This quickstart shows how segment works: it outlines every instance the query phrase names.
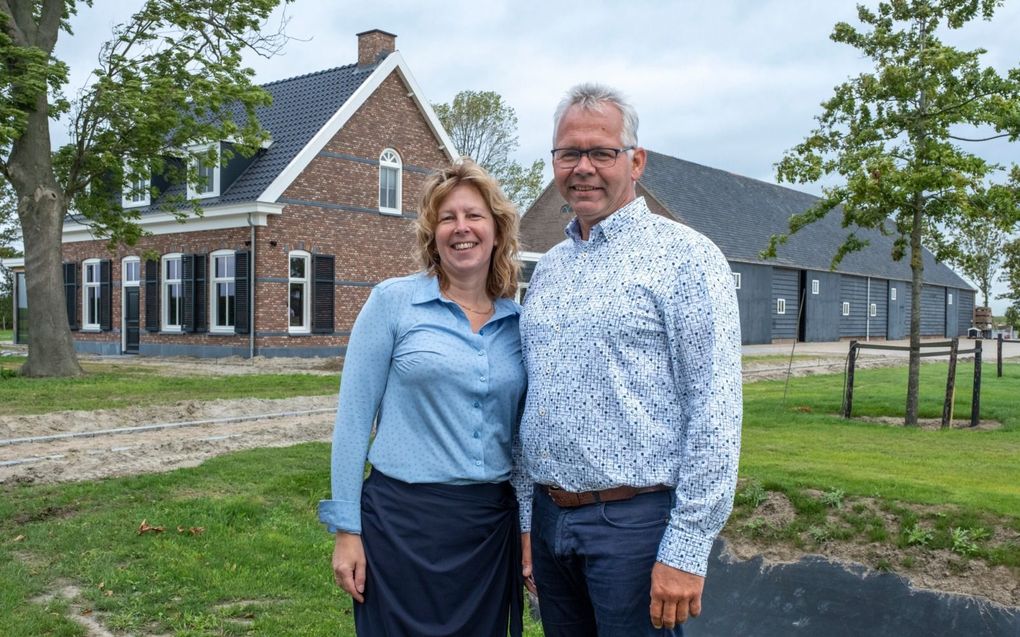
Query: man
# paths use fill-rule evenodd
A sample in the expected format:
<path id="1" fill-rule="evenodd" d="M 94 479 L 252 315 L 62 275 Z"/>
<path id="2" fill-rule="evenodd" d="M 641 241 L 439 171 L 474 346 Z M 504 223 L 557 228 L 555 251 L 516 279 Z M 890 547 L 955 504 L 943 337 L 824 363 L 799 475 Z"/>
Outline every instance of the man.
<path id="1" fill-rule="evenodd" d="M 533 569 L 546 636 L 682 635 L 682 622 L 699 614 L 709 551 L 732 506 L 740 444 L 741 402 L 740 340 L 736 296 L 728 263 L 715 245 L 692 229 L 652 213 L 634 188 L 646 164 L 646 152 L 637 145 L 637 115 L 618 93 L 605 87 L 585 84 L 573 88 L 556 110 L 553 161 L 555 185 L 576 215 L 566 229 L 567 239 L 544 255 L 531 278 L 520 333 L 530 383 L 521 428 L 523 467 L 534 484 L 532 501 L 521 501 L 525 576 Z"/>

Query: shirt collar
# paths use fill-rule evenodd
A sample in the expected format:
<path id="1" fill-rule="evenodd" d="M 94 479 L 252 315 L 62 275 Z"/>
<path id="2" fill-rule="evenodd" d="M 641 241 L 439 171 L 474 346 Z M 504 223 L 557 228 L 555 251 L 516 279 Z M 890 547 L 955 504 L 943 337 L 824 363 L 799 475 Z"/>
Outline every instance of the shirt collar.
<path id="1" fill-rule="evenodd" d="M 596 242 L 602 239 L 610 240 L 624 232 L 649 210 L 642 195 L 611 214 L 592 228 L 589 234 L 589 241 Z M 579 222 L 575 216 L 565 228 L 565 234 L 576 242 L 582 241 Z"/>
<path id="2" fill-rule="evenodd" d="M 443 297 L 440 291 L 438 277 L 429 275 L 425 273 L 420 273 L 412 299 L 412 304 L 418 305 L 430 302 L 437 302 L 454 305 L 454 302 Z M 521 306 L 511 298 L 499 298 L 494 303 L 495 309 L 494 314 L 490 321 L 513 315 L 519 315 L 521 311 Z"/>

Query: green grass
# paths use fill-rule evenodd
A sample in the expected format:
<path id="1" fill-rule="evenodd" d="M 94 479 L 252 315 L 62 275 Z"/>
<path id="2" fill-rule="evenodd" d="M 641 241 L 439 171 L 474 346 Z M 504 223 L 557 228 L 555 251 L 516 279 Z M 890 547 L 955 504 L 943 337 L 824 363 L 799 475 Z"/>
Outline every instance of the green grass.
<path id="1" fill-rule="evenodd" d="M 851 495 L 883 497 L 928 504 L 949 503 L 1020 518 L 1020 453 L 1020 365 L 1004 366 L 1004 376 L 996 379 L 993 365 L 983 367 L 981 418 L 1001 421 L 1003 428 L 991 431 L 956 430 L 932 431 L 841 419 L 838 415 L 841 403 L 842 379 L 840 375 L 810 376 L 792 378 L 785 406 L 782 381 L 745 384 L 743 447 L 741 476 L 787 488 L 841 489 Z M 855 386 L 854 415 L 902 417 L 906 382 L 906 368 L 859 370 Z M 946 371 L 945 363 L 921 366 L 921 418 L 940 418 Z M 970 379 L 961 365 L 958 375 L 956 417 L 970 415 Z"/>
<path id="2" fill-rule="evenodd" d="M 7 329 L 9 330 L 0 330 L 0 342 L 13 342 L 13 330 Z"/>
<path id="3" fill-rule="evenodd" d="M 898 565 L 884 558 L 871 566 L 887 570 L 911 566 L 916 558 L 909 550 L 947 550 L 956 554 L 959 566 L 976 557 L 988 564 L 1020 569 L 1020 545 L 1013 539 L 991 541 L 990 530 L 1000 528 L 1007 530 L 1001 536 L 1014 539 L 1020 527 L 1020 399 L 1020 365 L 1004 365 L 1004 377 L 996 378 L 993 364 L 982 367 L 981 420 L 997 420 L 1003 427 L 992 430 L 907 428 L 838 417 L 844 383 L 841 375 L 793 377 L 785 404 L 783 381 L 744 384 L 744 426 L 740 473 L 742 482 L 726 532 L 742 534 L 763 542 L 780 542 L 810 552 L 833 540 L 887 544 L 906 551 Z M 855 385 L 854 416 L 902 418 L 905 400 L 906 368 L 859 369 Z M 921 366 L 920 418 L 940 419 L 948 365 L 935 363 Z M 793 520 L 779 527 L 758 514 L 758 508 L 771 491 L 784 493 L 797 513 Z M 973 366 L 959 366 L 955 418 L 969 418 Z"/>
<path id="4" fill-rule="evenodd" d="M 142 366 L 86 364 L 87 376 L 69 379 L 51 378 L 40 379 L 0 376 L 0 415 L 44 413 L 61 410 L 88 410 L 166 404 L 182 400 L 203 400 L 245 398 L 282 398 L 296 396 L 333 394 L 338 390 L 338 376 L 303 374 L 275 374 L 212 376 L 161 376 L 158 368 Z M 13 370 L 25 360 L 14 357 L 4 357 L 0 362 L 0 367 Z"/>
<path id="5" fill-rule="evenodd" d="M 57 486 L 0 487 L 0 632 L 7 637 L 85 634 L 67 618 L 67 602 L 30 603 L 26 602 L 71 581 L 81 588 L 81 604 L 94 612 L 108 630 L 131 634 L 317 636 L 354 635 L 350 598 L 334 585 L 329 566 L 333 539 L 316 520 L 316 504 L 329 493 L 329 445 L 310 443 L 287 448 L 246 451 L 212 459 L 199 467 L 159 474 Z M 161 533 L 137 533 L 141 520 L 166 529 Z M 529 623 L 529 636 L 542 634 L 534 623 Z M 191 527 L 204 529 L 192 535 Z"/>

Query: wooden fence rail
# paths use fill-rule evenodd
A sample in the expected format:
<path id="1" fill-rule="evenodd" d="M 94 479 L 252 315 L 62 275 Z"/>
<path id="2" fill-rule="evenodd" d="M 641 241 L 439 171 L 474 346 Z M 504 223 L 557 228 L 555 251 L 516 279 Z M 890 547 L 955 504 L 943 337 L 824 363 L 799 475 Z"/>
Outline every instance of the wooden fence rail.
<path id="1" fill-rule="evenodd" d="M 959 350 L 959 339 L 955 337 L 948 341 L 920 343 L 920 348 L 949 348 L 936 351 L 920 352 L 920 357 L 949 356 L 949 365 L 941 423 L 943 429 L 951 426 L 955 400 L 956 373 L 958 356 L 962 354 L 974 354 L 974 376 L 971 411 L 970 426 L 975 426 L 979 423 L 982 346 L 982 340 L 975 340 L 973 349 Z M 859 349 L 910 351 L 910 346 L 901 346 L 863 343 L 851 339 L 848 360 L 842 417 L 849 419 L 852 413 L 855 371 Z M 1000 370 L 1001 377 L 1001 337 L 999 348 Z"/>

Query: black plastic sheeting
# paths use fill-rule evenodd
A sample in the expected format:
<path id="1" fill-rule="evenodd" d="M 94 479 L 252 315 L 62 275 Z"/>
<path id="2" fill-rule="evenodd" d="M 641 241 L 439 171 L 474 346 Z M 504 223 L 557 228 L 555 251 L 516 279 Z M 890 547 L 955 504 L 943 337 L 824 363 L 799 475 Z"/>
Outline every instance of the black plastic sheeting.
<path id="1" fill-rule="evenodd" d="M 719 539 L 713 548 L 703 596 L 702 615 L 685 623 L 684 637 L 787 637 L 791 636 L 854 637 L 925 637 L 948 636 L 985 637 L 1020 637 L 1020 608 L 997 605 L 981 598 L 912 588 L 906 578 L 890 573 L 877 571 L 861 566 L 835 563 L 816 556 L 806 557 L 795 563 L 765 565 L 760 557 L 745 561 L 723 558 L 723 542 Z"/>

